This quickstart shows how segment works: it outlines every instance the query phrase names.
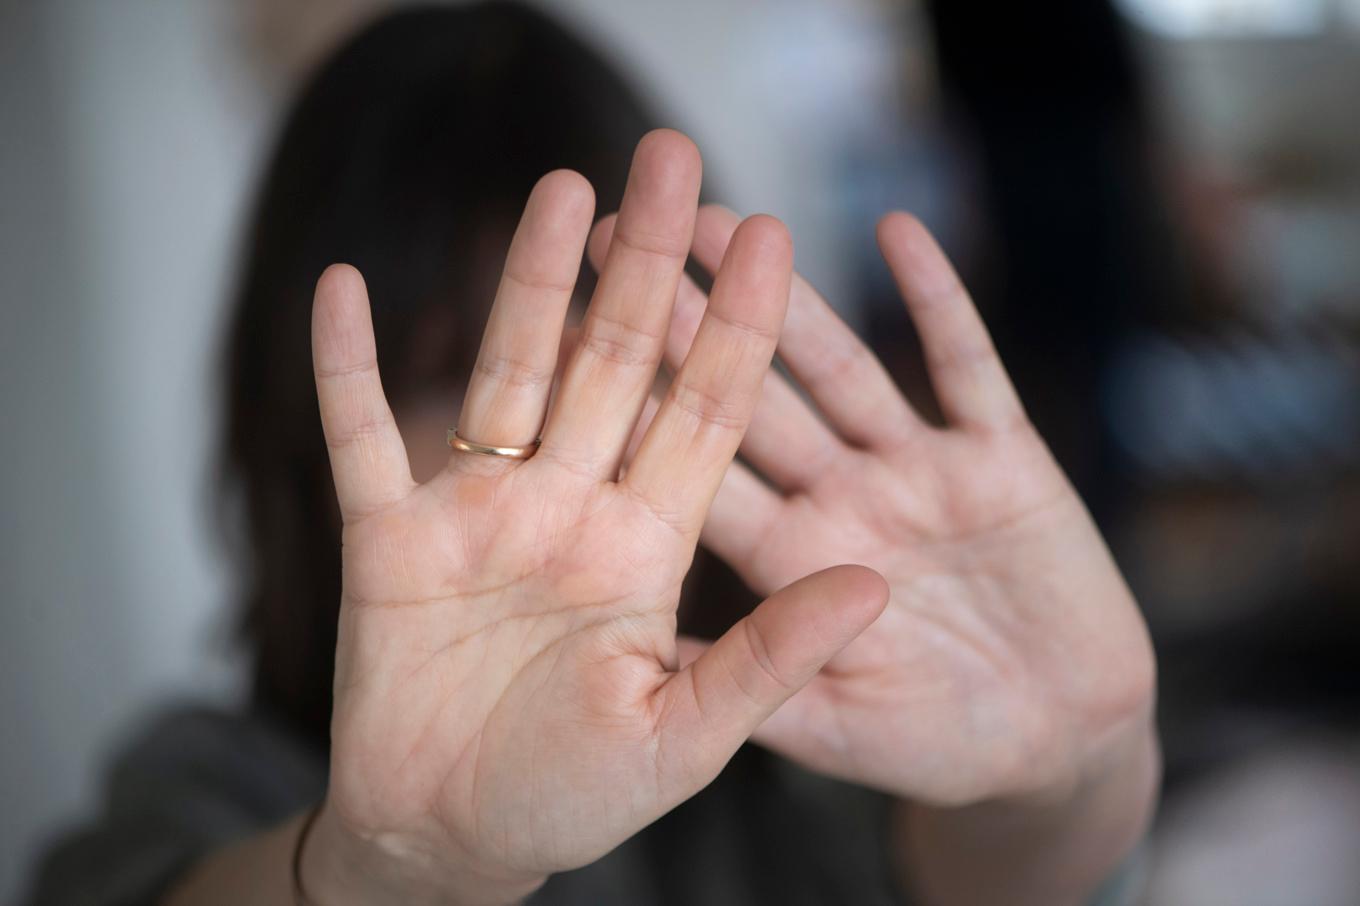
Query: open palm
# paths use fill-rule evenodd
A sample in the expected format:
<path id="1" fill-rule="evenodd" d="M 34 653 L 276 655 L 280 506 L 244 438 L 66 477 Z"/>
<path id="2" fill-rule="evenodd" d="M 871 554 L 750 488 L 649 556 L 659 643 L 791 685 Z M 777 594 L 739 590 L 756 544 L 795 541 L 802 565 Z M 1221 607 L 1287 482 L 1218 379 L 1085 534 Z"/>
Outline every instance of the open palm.
<path id="1" fill-rule="evenodd" d="M 691 143 L 675 133 L 659 132 L 641 143 L 602 277 L 546 418 L 564 320 L 592 216 L 590 187 L 575 173 L 551 173 L 535 188 L 515 237 L 459 421 L 459 437 L 496 446 L 542 444 L 524 461 L 454 452 L 445 472 L 416 486 L 379 382 L 367 298 L 356 271 L 333 267 L 318 285 L 313 329 L 318 391 L 344 523 L 344 572 L 328 811 L 354 836 L 403 861 L 401 870 L 438 872 L 450 891 L 474 878 L 512 885 L 592 861 L 707 784 L 752 731 L 881 611 L 887 596 L 881 579 L 860 567 L 826 571 L 777 593 L 703 656 L 680 669 L 675 630 L 675 605 L 707 512 L 757 401 L 787 306 L 792 256 L 786 231 L 771 218 L 752 218 L 736 230 L 691 351 L 623 479 L 618 468 L 659 362 L 695 219 L 700 163 Z"/>
<path id="2" fill-rule="evenodd" d="M 816 769 L 924 802 L 947 806 L 1054 789 L 1074 782 L 1094 749 L 1146 716 L 1152 697 L 1153 657 L 1140 614 L 1090 517 L 1027 419 L 974 307 L 938 247 L 918 221 L 899 213 L 880 224 L 880 244 L 916 323 L 947 428 L 934 428 L 919 418 L 869 351 L 806 282 L 796 278 L 779 354 L 823 417 L 782 377 L 771 371 L 741 451 L 748 464 L 730 468 L 704 531 L 703 541 L 761 594 L 813 569 L 846 561 L 867 564 L 888 579 L 892 598 L 886 613 L 761 728 L 755 738 Z M 737 222 L 732 213 L 707 207 L 699 215 L 693 254 L 707 268 L 716 266 Z M 701 291 L 688 282 L 681 290 L 667 357 L 681 361 L 705 307 Z M 685 641 L 685 659 L 705 651 L 703 643 Z M 608 222 L 599 231 L 591 250 L 608 235 Z"/>

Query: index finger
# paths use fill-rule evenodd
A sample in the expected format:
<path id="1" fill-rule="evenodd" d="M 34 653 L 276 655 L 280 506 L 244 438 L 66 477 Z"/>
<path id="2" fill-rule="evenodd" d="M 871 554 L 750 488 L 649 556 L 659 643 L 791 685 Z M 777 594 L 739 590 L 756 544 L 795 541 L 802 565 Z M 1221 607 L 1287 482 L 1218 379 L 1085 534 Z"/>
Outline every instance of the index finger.
<path id="1" fill-rule="evenodd" d="M 880 247 L 918 331 L 935 394 L 948 421 L 956 426 L 983 431 L 1002 431 L 1024 422 L 1027 416 L 972 299 L 937 242 L 919 220 L 903 212 L 894 212 L 881 219 L 878 229 Z"/>

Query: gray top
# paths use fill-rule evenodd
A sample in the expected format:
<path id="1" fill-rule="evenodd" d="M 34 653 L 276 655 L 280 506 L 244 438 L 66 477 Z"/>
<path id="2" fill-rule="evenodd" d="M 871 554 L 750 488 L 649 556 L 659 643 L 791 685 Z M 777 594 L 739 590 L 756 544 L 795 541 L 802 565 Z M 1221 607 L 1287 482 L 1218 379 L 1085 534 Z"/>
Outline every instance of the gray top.
<path id="1" fill-rule="evenodd" d="M 530 901 L 531 906 L 736 906 L 742 904 L 900 906 L 906 902 L 893 884 L 886 841 L 888 802 L 882 795 L 810 774 L 758 748 L 745 746 L 713 784 L 591 866 L 554 876 Z M 193 862 L 217 847 L 263 830 L 315 804 L 325 791 L 325 758 L 286 730 L 258 716 L 186 709 L 162 715 L 117 758 L 109 774 L 105 800 L 97 820 L 57 841 L 38 866 L 26 902 L 38 906 L 125 906 L 154 903 Z"/>

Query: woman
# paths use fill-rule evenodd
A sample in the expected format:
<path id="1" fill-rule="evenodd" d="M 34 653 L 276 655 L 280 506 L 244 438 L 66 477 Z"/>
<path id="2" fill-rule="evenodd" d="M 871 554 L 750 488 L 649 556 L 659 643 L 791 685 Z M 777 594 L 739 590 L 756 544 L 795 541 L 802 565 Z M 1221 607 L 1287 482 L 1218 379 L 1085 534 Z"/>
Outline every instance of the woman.
<path id="1" fill-rule="evenodd" d="M 519 6 L 404 12 L 368 29 L 327 64 L 294 110 L 265 184 L 232 341 L 228 461 L 241 487 L 251 544 L 249 632 L 258 643 L 254 710 L 244 718 L 199 713 L 168 719 L 121 762 L 106 823 L 52 857 L 39 887 L 39 902 L 306 903 L 895 903 L 1080 903 L 1092 894 L 1141 836 L 1156 786 L 1152 656 L 1138 611 L 1087 514 L 1027 421 L 975 311 L 930 237 L 906 214 L 885 217 L 878 238 L 922 339 L 947 428 L 923 424 L 860 342 L 793 269 L 789 236 L 777 221 L 698 206 L 701 163 L 694 145 L 676 132 L 650 130 L 637 145 L 620 199 L 615 181 L 646 117 L 613 75 L 553 25 Z M 699 540 L 764 600 L 752 610 L 700 580 L 681 593 Z M 562 344 L 586 247 L 600 276 L 573 342 Z M 334 259 L 316 286 L 306 373 L 304 283 Z M 707 295 L 683 271 L 688 253 L 714 278 Z M 723 625 L 712 643 L 684 632 L 718 612 Z M 470 343 L 484 298 L 495 298 L 475 358 Z M 769 368 L 776 348 L 811 402 Z M 663 356 L 676 376 L 648 406 Z M 509 240 L 499 284 L 486 270 Z M 325 441 L 311 422 L 313 377 Z M 538 179 L 510 236 L 517 199 Z M 620 211 L 592 227 L 596 203 Z M 460 394 L 456 432 L 442 433 Z"/>

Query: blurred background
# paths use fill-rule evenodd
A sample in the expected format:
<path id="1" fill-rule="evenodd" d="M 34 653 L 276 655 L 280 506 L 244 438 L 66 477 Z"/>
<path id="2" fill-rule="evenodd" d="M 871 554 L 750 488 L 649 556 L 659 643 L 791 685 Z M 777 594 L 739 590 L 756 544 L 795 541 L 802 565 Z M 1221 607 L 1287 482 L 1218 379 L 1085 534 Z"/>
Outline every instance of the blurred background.
<path id="1" fill-rule="evenodd" d="M 1360 0 L 1054 0 L 1041 4 L 891 0 L 541 0 L 616 61 L 705 151 L 709 194 L 742 211 L 768 210 L 790 223 L 801 269 L 868 335 L 914 397 L 925 399 L 914 339 L 873 245 L 873 220 L 891 206 L 916 210 L 937 232 L 965 271 L 1035 419 L 1095 512 L 1148 615 L 1160 651 L 1167 782 L 1161 818 L 1141 860 L 1130 902 L 1184 906 L 1356 903 L 1360 893 L 1360 450 Z M 158 703 L 194 697 L 231 703 L 245 691 L 229 576 L 209 508 L 223 308 L 238 259 L 239 225 L 283 104 L 320 55 L 393 0 L 178 1 L 11 0 L 0 4 L 0 570 L 0 902 L 14 895 L 34 854 L 51 833 L 94 809 L 105 758 Z"/>

